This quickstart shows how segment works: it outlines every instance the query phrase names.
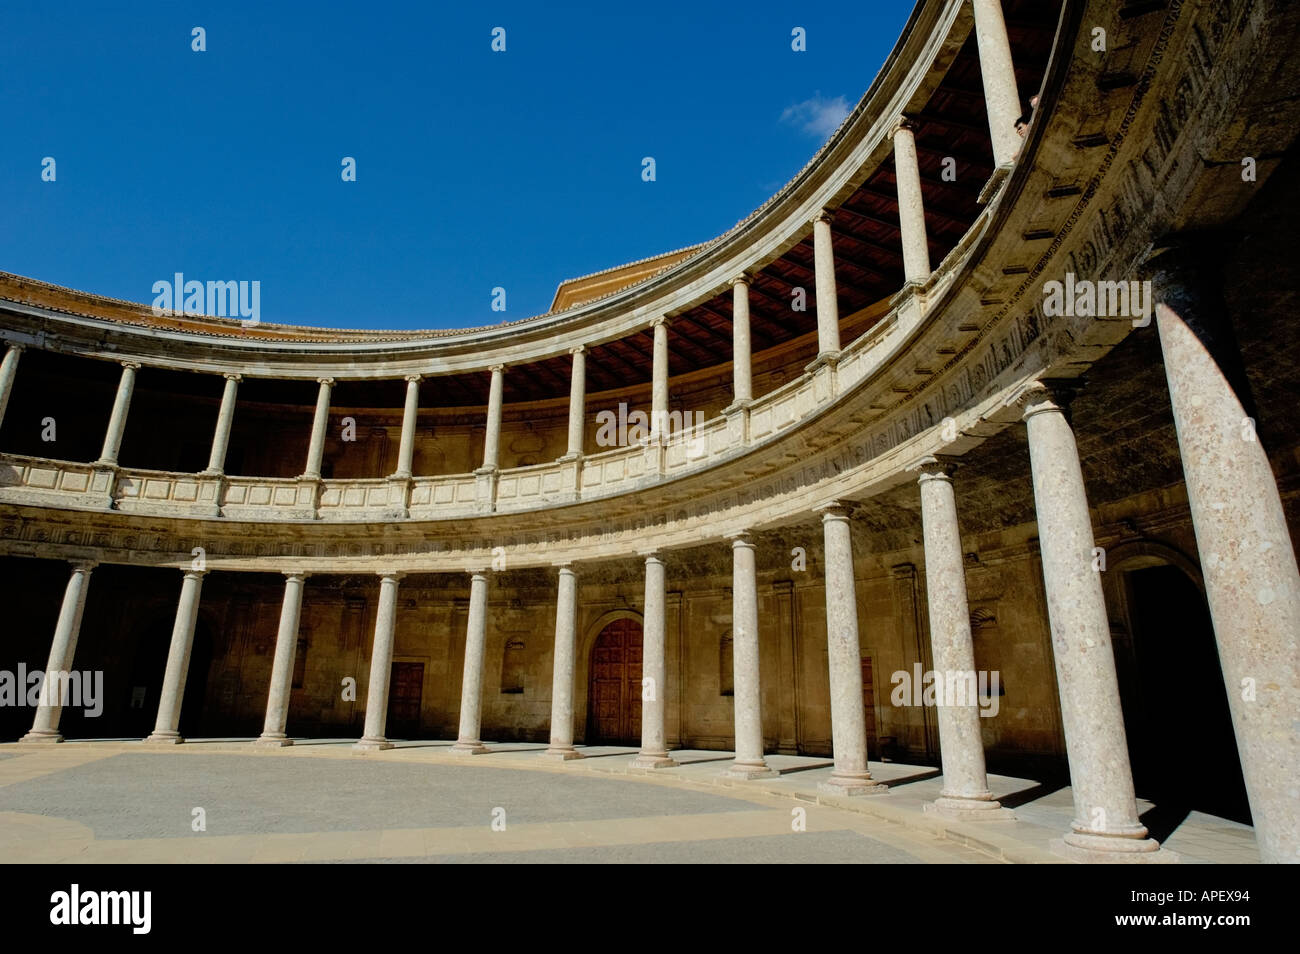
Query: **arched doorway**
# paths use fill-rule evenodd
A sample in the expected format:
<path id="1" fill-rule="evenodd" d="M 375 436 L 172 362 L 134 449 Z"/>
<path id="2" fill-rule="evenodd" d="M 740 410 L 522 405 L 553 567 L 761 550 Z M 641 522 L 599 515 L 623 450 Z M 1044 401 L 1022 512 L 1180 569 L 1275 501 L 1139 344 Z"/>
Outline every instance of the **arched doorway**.
<path id="1" fill-rule="evenodd" d="M 1249 824 L 1250 815 L 1212 623 L 1204 595 L 1182 558 L 1148 552 L 1121 560 L 1111 568 L 1115 572 L 1112 613 L 1115 655 L 1136 794 L 1153 802 L 1159 810 L 1181 816 L 1190 811 L 1198 811 Z"/>
<path id="2" fill-rule="evenodd" d="M 588 721 L 587 740 L 591 743 L 639 745 L 641 733 L 641 692 L 643 631 L 639 621 L 627 617 L 610 621 L 601 631 L 592 647 L 589 668 Z"/>

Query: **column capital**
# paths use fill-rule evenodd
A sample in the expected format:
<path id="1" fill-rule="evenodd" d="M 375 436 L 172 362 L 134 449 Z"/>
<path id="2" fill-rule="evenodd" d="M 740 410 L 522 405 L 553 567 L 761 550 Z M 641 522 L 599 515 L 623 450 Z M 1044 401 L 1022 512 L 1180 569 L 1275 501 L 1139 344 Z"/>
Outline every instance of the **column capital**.
<path id="1" fill-rule="evenodd" d="M 465 572 L 470 575 L 471 581 L 480 579 L 486 582 L 487 580 L 488 567 L 485 565 L 471 566 L 466 568 Z"/>
<path id="2" fill-rule="evenodd" d="M 319 377 L 316 379 L 318 384 L 333 387 L 336 383 L 336 379 L 332 377 Z"/>
<path id="3" fill-rule="evenodd" d="M 587 349 L 587 345 L 578 345 L 569 349 L 569 353 L 572 355 L 577 355 L 584 354 Z"/>
<path id="4" fill-rule="evenodd" d="M 569 575 L 576 576 L 575 564 L 571 561 L 553 563 L 560 575 Z"/>
<path id="5" fill-rule="evenodd" d="M 1040 379 L 1026 386 L 1013 401 L 1022 411 L 1022 419 L 1026 420 L 1036 414 L 1054 410 L 1066 415 L 1068 420 L 1070 406 L 1074 397 L 1084 384 L 1083 379 Z"/>
<path id="6" fill-rule="evenodd" d="M 960 458 L 953 455 L 936 454 L 925 456 L 907 469 L 918 473 L 918 481 L 922 482 L 932 479 L 951 480 L 953 472 L 964 464 Z"/>
<path id="7" fill-rule="evenodd" d="M 311 576 L 311 573 L 302 571 L 284 571 L 283 574 L 285 577 L 287 582 L 293 581 L 302 582 Z"/>
<path id="8" fill-rule="evenodd" d="M 487 370 L 492 373 L 503 373 L 507 370 L 507 366 L 503 363 L 498 363 L 489 366 Z"/>
<path id="9" fill-rule="evenodd" d="M 6 342 L 6 347 L 8 351 L 19 353 L 23 352 L 27 348 L 27 344 L 16 342 Z"/>
<path id="10" fill-rule="evenodd" d="M 381 582 L 386 582 L 390 580 L 394 582 L 398 582 L 406 576 L 406 571 L 377 571 L 377 575 L 381 578 Z"/>
<path id="11" fill-rule="evenodd" d="M 816 213 L 812 219 L 813 223 L 824 222 L 829 226 L 833 220 L 834 212 L 832 209 L 823 208 Z"/>
<path id="12" fill-rule="evenodd" d="M 141 362 L 129 360 L 124 360 L 119 362 L 124 369 L 139 370 L 141 367 Z"/>
<path id="13" fill-rule="evenodd" d="M 89 572 L 99 565 L 99 561 L 95 559 L 82 559 L 70 560 L 69 563 L 73 571 Z"/>
<path id="14" fill-rule="evenodd" d="M 890 130 L 889 136 L 892 139 L 900 132 L 905 130 L 914 133 L 920 124 L 914 119 L 905 114 L 897 117 Z"/>
<path id="15" fill-rule="evenodd" d="M 201 580 L 210 571 L 206 570 L 196 570 L 192 568 L 183 571 L 183 575 L 186 580 L 191 579 Z"/>
<path id="16" fill-rule="evenodd" d="M 745 529 L 725 534 L 723 538 L 731 541 L 733 549 L 743 547 L 754 549 L 754 545 L 751 530 Z"/>
<path id="17" fill-rule="evenodd" d="M 657 550 L 646 550 L 644 551 L 638 551 L 638 555 L 642 557 L 647 564 L 654 563 L 662 565 L 664 562 L 662 558 L 661 551 Z"/>
<path id="18" fill-rule="evenodd" d="M 420 383 L 423 379 L 423 374 L 412 374 L 410 375 L 405 375 L 404 380 L 409 383 Z"/>
<path id="19" fill-rule="evenodd" d="M 730 280 L 730 286 L 743 285 L 747 287 L 752 283 L 752 276 L 748 273 L 743 272 Z"/>
<path id="20" fill-rule="evenodd" d="M 243 378 L 243 374 L 236 372 L 224 372 L 222 375 L 224 379 L 237 382 L 241 382 Z"/>
<path id="21" fill-rule="evenodd" d="M 671 326 L 672 320 L 669 316 L 661 315 L 653 318 L 649 321 L 649 327 L 653 329 L 663 326 Z"/>
<path id="22" fill-rule="evenodd" d="M 813 512 L 822 515 L 823 523 L 835 520 L 848 520 L 855 506 L 855 502 L 845 499 L 835 499 L 824 503 L 813 508 Z"/>

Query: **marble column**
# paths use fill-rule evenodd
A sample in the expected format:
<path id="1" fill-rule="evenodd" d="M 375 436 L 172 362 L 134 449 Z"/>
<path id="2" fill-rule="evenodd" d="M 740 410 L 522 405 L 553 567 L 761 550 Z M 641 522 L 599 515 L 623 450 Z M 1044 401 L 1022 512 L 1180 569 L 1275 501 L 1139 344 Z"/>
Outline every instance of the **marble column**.
<path id="1" fill-rule="evenodd" d="M 224 375 L 225 384 L 211 447 L 209 464 L 203 474 L 212 475 L 223 475 L 236 405 L 238 385 L 242 378 L 240 374 L 229 373 Z"/>
<path id="2" fill-rule="evenodd" d="M 1300 579 L 1294 547 L 1269 457 L 1255 432 L 1249 386 L 1229 321 L 1214 260 L 1216 249 L 1209 242 L 1205 248 L 1188 245 L 1164 247 L 1152 261 L 1156 321 L 1201 567 L 1261 861 L 1300 863 L 1300 605 Z"/>
<path id="3" fill-rule="evenodd" d="M 1075 439 L 1065 413 L 1069 384 L 1053 388 L 1040 383 L 1028 389 L 1023 399 L 1046 595 L 1076 819 L 1057 849 L 1078 861 L 1139 860 L 1138 854 L 1155 854 L 1159 846 L 1138 819 L 1106 606 L 1099 572 L 1093 568 L 1094 534 Z"/>
<path id="4" fill-rule="evenodd" d="M 178 731 L 182 705 L 199 607 L 202 581 L 206 571 L 187 570 L 184 574 L 168 655 L 155 729 L 145 741 L 151 743 L 177 744 L 184 742 Z"/>
<path id="5" fill-rule="evenodd" d="M 261 735 L 254 744 L 275 747 L 293 745 L 285 732 L 292 689 L 292 682 L 299 630 L 304 585 L 306 573 L 287 573 L 285 588 L 276 642 L 264 724 Z"/>
<path id="6" fill-rule="evenodd" d="M 732 407 L 742 407 L 752 402 L 752 351 L 750 321 L 749 276 L 742 275 L 733 280 L 733 398 Z"/>
<path id="7" fill-rule="evenodd" d="M 3 423 L 4 414 L 11 395 L 16 374 L 19 358 L 24 346 L 11 342 L 7 347 L 3 358 L 0 362 L 0 423 Z"/>
<path id="8" fill-rule="evenodd" d="M 407 383 L 399 447 L 398 464 L 394 477 L 409 479 L 413 473 L 413 461 L 419 399 L 419 384 L 422 379 L 422 375 L 409 375 L 404 378 Z"/>
<path id="9" fill-rule="evenodd" d="M 567 457 L 580 457 L 584 451 L 586 378 L 585 369 L 585 347 L 579 346 L 571 349 L 572 362 L 568 425 L 568 440 Z"/>
<path id="10" fill-rule="evenodd" d="M 818 784 L 819 790 L 842 795 L 886 794 L 889 787 L 872 779 L 868 770 L 861 655 L 850 524 L 847 504 L 835 501 L 821 508 L 824 534 L 825 591 L 827 614 L 827 649 L 829 669 L 834 767 L 830 778 Z"/>
<path id="11" fill-rule="evenodd" d="M 489 751 L 480 741 L 482 688 L 487 624 L 487 604 L 488 580 L 484 572 L 472 572 L 461 698 L 458 739 L 450 751 L 466 754 L 483 754 Z"/>
<path id="12" fill-rule="evenodd" d="M 1011 163 L 1021 146 L 1021 140 L 1014 126 L 1021 113 L 1021 106 L 1001 0 L 972 0 L 980 66 L 995 163 L 1000 166 Z"/>
<path id="13" fill-rule="evenodd" d="M 923 284 L 929 279 L 931 272 L 920 172 L 915 137 L 916 124 L 906 118 L 901 118 L 893 130 L 896 181 L 905 281 L 909 283 Z"/>
<path id="14" fill-rule="evenodd" d="M 352 746 L 354 750 L 385 750 L 395 747 L 386 738 L 385 732 L 395 633 L 398 585 L 404 573 L 386 573 L 381 575 L 380 588 L 366 697 L 364 732 L 361 739 Z"/>
<path id="15" fill-rule="evenodd" d="M 482 471 L 495 471 L 499 466 L 499 453 L 503 398 L 503 377 L 506 366 L 498 364 L 489 368 L 491 374 L 486 424 Z"/>
<path id="16" fill-rule="evenodd" d="M 940 813 L 967 820 L 1008 820 L 1015 816 L 992 797 L 988 788 L 980 718 L 980 709 L 961 540 L 951 474 L 956 465 L 948 459 L 930 457 L 921 462 L 919 479 L 931 645 L 934 668 L 945 688 L 952 686 L 951 694 L 935 693 L 944 787 L 932 807 Z"/>
<path id="17" fill-rule="evenodd" d="M 312 480 L 320 480 L 326 433 L 328 423 L 332 388 L 335 383 L 334 378 L 318 378 L 318 396 L 314 414 L 306 466 L 302 478 Z"/>
<path id="18" fill-rule="evenodd" d="M 59 725 L 64 699 L 60 691 L 65 682 L 62 675 L 71 670 L 87 595 L 91 571 L 96 564 L 91 561 L 73 563 L 70 576 L 67 583 L 45 671 L 41 697 L 31 730 L 19 741 L 25 743 L 57 743 L 63 740 Z M 50 674 L 55 674 L 57 681 L 52 683 Z"/>
<path id="19" fill-rule="evenodd" d="M 836 280 L 835 276 L 831 224 L 833 213 L 829 210 L 823 210 L 813 222 L 816 302 L 819 350 L 817 360 L 834 359 L 841 351 Z"/>
<path id="20" fill-rule="evenodd" d="M 550 746 L 543 755 L 552 759 L 571 760 L 583 757 L 574 749 L 574 691 L 577 611 L 576 600 L 577 579 L 572 567 L 566 564 L 559 567 L 555 634 L 550 739 Z"/>
<path id="21" fill-rule="evenodd" d="M 732 535 L 733 569 L 733 690 L 735 759 L 723 774 L 730 777 L 749 779 L 775 775 L 765 761 L 763 743 L 758 622 L 758 601 L 755 548 L 748 533 Z"/>
<path id="22" fill-rule="evenodd" d="M 121 362 L 122 370 L 100 457 L 95 463 L 98 466 L 117 467 L 119 452 L 125 429 L 137 371 L 141 365 L 133 362 Z"/>
<path id="23" fill-rule="evenodd" d="M 666 745 L 665 712 L 666 662 L 666 593 L 665 566 L 655 553 L 646 555 L 645 568 L 645 596 L 643 622 L 642 684 L 642 742 L 640 752 L 630 765 L 635 768 L 654 769 L 671 767 L 677 764 L 669 755 Z"/>
<path id="24" fill-rule="evenodd" d="M 661 316 L 651 322 L 653 330 L 652 405 L 650 435 L 652 441 L 667 439 L 669 435 L 668 407 L 669 403 L 669 378 L 668 319 Z"/>

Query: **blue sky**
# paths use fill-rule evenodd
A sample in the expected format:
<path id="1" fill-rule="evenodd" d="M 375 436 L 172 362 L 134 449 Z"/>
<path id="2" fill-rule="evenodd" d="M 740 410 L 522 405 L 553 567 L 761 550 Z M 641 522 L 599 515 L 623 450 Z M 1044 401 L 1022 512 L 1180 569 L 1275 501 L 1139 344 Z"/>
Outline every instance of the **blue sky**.
<path id="1" fill-rule="evenodd" d="M 0 99 L 6 115 L 0 154 L 0 269 L 129 300 L 151 302 L 153 284 L 181 270 L 188 279 L 261 281 L 261 320 L 358 328 L 457 328 L 523 318 L 546 311 L 559 281 L 710 239 L 747 215 L 800 169 L 871 83 L 910 14 L 911 0 L 872 0 L 846 5 L 777 3 L 501 4 L 38 2 L 7 0 L 0 30 Z M 356 157 L 357 182 L 340 180 L 344 156 Z M 791 51 L 792 28 L 807 29 L 807 52 Z M 490 310 L 495 286 L 506 288 L 506 312 Z M 42 159 L 55 158 L 57 181 L 41 181 Z M 206 29 L 206 52 L 191 50 L 194 26 Z M 506 30 L 506 52 L 491 51 L 492 29 Z M 656 160 L 656 182 L 643 182 L 641 160 Z"/>

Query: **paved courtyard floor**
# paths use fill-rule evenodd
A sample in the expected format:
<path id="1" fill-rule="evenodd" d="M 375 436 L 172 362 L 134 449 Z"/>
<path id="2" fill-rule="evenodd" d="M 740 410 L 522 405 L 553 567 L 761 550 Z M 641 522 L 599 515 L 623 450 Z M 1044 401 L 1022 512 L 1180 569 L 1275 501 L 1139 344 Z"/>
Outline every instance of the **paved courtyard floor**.
<path id="1" fill-rule="evenodd" d="M 872 774 L 892 785 L 888 795 L 844 798 L 817 793 L 816 783 L 831 773 L 828 759 L 774 755 L 767 758 L 780 775 L 752 782 L 722 779 L 730 752 L 676 751 L 677 768 L 645 773 L 629 768 L 635 750 L 610 747 L 579 748 L 587 757 L 562 764 L 541 758 L 542 744 L 495 744 L 485 756 L 453 755 L 448 741 L 401 742 L 391 751 L 355 753 L 349 740 L 306 740 L 282 749 L 253 748 L 246 740 L 222 739 L 159 748 L 134 741 L 70 742 L 55 746 L 0 745 L 0 859 L 12 862 L 431 862 L 938 863 L 1061 862 L 1049 846 L 1067 828 L 1072 814 L 1070 789 L 1043 790 L 1036 782 L 992 776 L 990 786 L 1016 808 L 1017 821 L 1000 823 L 954 823 L 924 812 L 923 806 L 938 794 L 942 780 L 934 768 L 872 762 Z M 1186 817 L 1165 843 L 1186 862 L 1253 862 L 1259 860 L 1250 827 L 1195 814 Z"/>

